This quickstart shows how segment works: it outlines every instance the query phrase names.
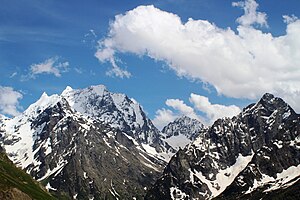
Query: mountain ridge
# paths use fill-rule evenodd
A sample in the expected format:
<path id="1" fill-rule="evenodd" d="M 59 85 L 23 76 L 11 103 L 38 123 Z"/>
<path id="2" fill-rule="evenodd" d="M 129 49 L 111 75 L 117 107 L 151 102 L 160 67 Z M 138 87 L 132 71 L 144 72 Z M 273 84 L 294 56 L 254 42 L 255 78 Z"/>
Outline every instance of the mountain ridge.
<path id="1" fill-rule="evenodd" d="M 184 149 L 177 152 L 172 158 L 164 170 L 163 174 L 152 188 L 147 192 L 146 199 L 188 199 L 192 198 L 205 199 L 212 199 L 217 197 L 226 199 L 243 197 L 247 190 L 251 194 L 252 190 L 265 186 L 267 190 L 272 191 L 276 189 L 276 183 L 283 185 L 291 179 L 300 178 L 299 172 L 292 173 L 294 168 L 298 169 L 300 162 L 300 135 L 300 115 L 295 113 L 292 108 L 281 99 L 267 93 L 255 104 L 248 105 L 239 115 L 232 118 L 227 118 L 219 119 L 207 130 L 200 134 L 198 138 Z M 289 171 L 290 176 L 287 177 L 282 174 L 285 170 Z M 265 190 L 262 190 L 258 196 L 263 197 Z M 273 155 L 281 155 L 273 158 Z M 257 173 L 252 172 L 255 168 Z"/>

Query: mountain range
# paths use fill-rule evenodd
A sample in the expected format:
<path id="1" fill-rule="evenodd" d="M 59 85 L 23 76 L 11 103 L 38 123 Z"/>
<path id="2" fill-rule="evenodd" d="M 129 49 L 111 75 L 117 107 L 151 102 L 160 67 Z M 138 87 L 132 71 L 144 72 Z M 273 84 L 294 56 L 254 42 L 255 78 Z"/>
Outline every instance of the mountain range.
<path id="1" fill-rule="evenodd" d="M 292 108 L 281 99 L 270 94 L 265 94 L 257 103 L 249 105 L 238 115 L 232 118 L 225 118 L 219 119 L 212 125 L 207 127 L 197 120 L 183 116 L 170 123 L 160 131 L 153 124 L 137 101 L 123 94 L 109 92 L 103 84 L 82 89 L 73 89 L 68 86 L 62 93 L 49 96 L 44 92 L 39 100 L 32 104 L 21 114 L 13 118 L 0 117 L 0 143 L 10 160 L 29 174 L 43 185 L 56 199 L 214 199 L 268 199 L 282 195 L 296 199 L 299 195 L 300 163 L 300 116 L 294 112 Z"/>

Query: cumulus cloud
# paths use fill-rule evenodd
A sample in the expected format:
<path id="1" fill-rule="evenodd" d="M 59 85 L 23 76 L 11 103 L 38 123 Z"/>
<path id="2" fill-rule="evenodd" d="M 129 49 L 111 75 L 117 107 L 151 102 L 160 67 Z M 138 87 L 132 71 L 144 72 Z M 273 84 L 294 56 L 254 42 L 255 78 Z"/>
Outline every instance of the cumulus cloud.
<path id="1" fill-rule="evenodd" d="M 182 100 L 176 99 L 169 99 L 164 103 L 168 106 L 171 107 L 175 110 L 180 111 L 178 112 L 182 115 L 188 116 L 195 119 L 199 119 L 199 118 L 194 111 L 195 110 L 191 107 L 185 104 Z"/>
<path id="2" fill-rule="evenodd" d="M 294 17 L 291 19 L 286 17 L 286 34 L 276 37 L 269 33 L 265 33 L 258 29 L 256 25 L 267 26 L 267 14 L 257 11 L 258 5 L 254 0 L 247 0 L 243 2 L 232 3 L 241 8 L 246 12 L 236 20 L 239 24 L 236 31 L 229 28 L 223 29 L 208 21 L 190 19 L 183 24 L 179 16 L 156 8 L 152 6 L 140 6 L 116 17 L 110 24 L 108 36 L 100 41 L 95 55 L 102 62 L 109 62 L 114 63 L 118 54 L 131 53 L 140 56 L 146 55 L 156 60 L 164 61 L 179 76 L 183 76 L 193 80 L 199 80 L 214 87 L 218 93 L 229 97 L 255 99 L 260 98 L 266 91 L 287 99 L 291 97 L 296 98 L 289 102 L 300 112 L 300 104 L 292 104 L 300 101 L 299 93 L 300 89 L 300 21 Z M 116 66 L 121 70 L 120 66 Z"/>
<path id="3" fill-rule="evenodd" d="M 207 125 L 211 125 L 216 119 L 226 117 L 233 117 L 241 112 L 240 108 L 234 105 L 227 106 L 218 104 L 212 104 L 207 97 L 199 95 L 192 93 L 190 96 L 189 100 L 192 106 L 188 106 L 184 101 L 177 99 L 167 99 L 165 103 L 171 109 L 167 109 L 163 108 L 156 111 L 156 114 L 153 120 L 154 125 L 160 129 L 161 129 L 169 123 L 173 121 L 177 118 L 184 115 L 198 120 Z"/>
<path id="4" fill-rule="evenodd" d="M 23 95 L 19 92 L 14 90 L 13 88 L 9 87 L 0 86 L 0 112 L 3 114 L 7 114 L 13 116 L 15 116 L 19 114 L 19 108 L 20 108 L 19 104 L 19 100 L 23 98 Z"/>
<path id="5" fill-rule="evenodd" d="M 199 95 L 192 93 L 189 100 L 193 104 L 196 109 L 204 113 L 205 113 L 207 120 L 208 118 L 208 123 L 211 124 L 216 120 L 220 118 L 227 117 L 231 117 L 235 116 L 241 112 L 241 109 L 238 107 L 234 105 L 227 106 L 218 104 L 212 104 L 207 97 Z"/>
<path id="6" fill-rule="evenodd" d="M 67 62 L 60 62 L 58 57 L 54 57 L 48 59 L 43 62 L 36 64 L 32 64 L 30 67 L 30 71 L 29 78 L 34 78 L 37 76 L 35 75 L 44 74 L 52 74 L 57 77 L 60 77 L 62 73 L 66 72 L 68 71 L 69 63 Z"/>

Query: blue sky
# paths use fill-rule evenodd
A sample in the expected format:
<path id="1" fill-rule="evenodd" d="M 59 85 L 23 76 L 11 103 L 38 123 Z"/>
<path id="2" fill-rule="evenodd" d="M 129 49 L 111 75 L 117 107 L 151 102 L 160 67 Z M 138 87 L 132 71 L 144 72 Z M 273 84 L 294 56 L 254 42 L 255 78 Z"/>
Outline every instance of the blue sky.
<path id="1" fill-rule="evenodd" d="M 255 101 L 265 92 L 271 92 L 284 98 L 294 106 L 300 98 L 300 89 L 297 82 L 300 78 L 299 48 L 295 45 L 299 42 L 294 35 L 299 31 L 300 2 L 296 0 L 280 1 L 261 1 L 247 0 L 233 6 L 233 1 L 207 0 L 162 0 L 150 1 L 130 0 L 116 1 L 100 0 L 78 1 L 1 0 L 0 13 L 0 90 L 0 110 L 3 114 L 16 115 L 38 99 L 44 90 L 47 94 L 61 93 L 68 84 L 73 88 L 84 88 L 91 85 L 104 84 L 110 91 L 124 93 L 136 99 L 159 127 L 183 113 L 209 123 L 219 116 L 232 115 L 251 102 Z M 130 73 L 130 77 L 122 77 L 115 73 L 106 73 L 112 69 L 112 58 L 119 71 Z M 293 54 L 279 51 L 286 48 L 291 50 Z M 252 60 L 242 53 L 244 51 L 252 55 Z M 164 31 L 164 24 L 171 27 Z M 106 51 L 113 52 L 113 55 L 106 55 Z M 115 19 L 115 15 L 121 15 L 119 19 Z M 146 27 L 142 25 L 144 21 L 148 23 Z M 249 11 L 248 15 L 244 12 L 245 8 Z M 182 19 L 176 25 L 177 18 Z M 209 25 L 202 23 L 206 19 Z M 290 26 L 290 35 L 286 32 Z M 153 30 L 153 34 L 145 36 Z M 142 19 L 136 20 L 136 15 Z M 206 27 L 211 30 L 203 31 Z M 191 45 L 185 45 L 192 41 Z M 299 111 L 300 107 L 294 108 Z M 133 38 L 132 42 L 127 40 Z M 191 55 L 191 60 L 187 59 Z"/>

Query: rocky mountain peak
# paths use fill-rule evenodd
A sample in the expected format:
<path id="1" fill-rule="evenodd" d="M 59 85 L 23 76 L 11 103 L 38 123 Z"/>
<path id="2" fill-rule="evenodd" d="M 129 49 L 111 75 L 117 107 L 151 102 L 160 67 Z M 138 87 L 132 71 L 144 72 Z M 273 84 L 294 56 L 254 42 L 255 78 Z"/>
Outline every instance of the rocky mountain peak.
<path id="1" fill-rule="evenodd" d="M 279 112 L 282 114 L 282 112 L 290 112 L 294 114 L 295 113 L 293 109 L 282 99 L 278 97 L 274 97 L 274 95 L 267 93 L 263 95 L 263 96 L 256 104 L 252 104 L 247 107 L 243 110 L 244 113 L 255 112 L 259 112 L 263 115 L 267 115 L 274 112 L 274 111 Z"/>
<path id="2" fill-rule="evenodd" d="M 151 121 L 146 115 L 139 104 L 135 101 L 127 97 L 125 94 L 109 92 L 104 85 L 97 85 L 82 89 L 73 89 L 67 88 L 62 92 L 61 96 L 65 98 L 69 103 L 70 106 L 76 111 L 88 116 L 102 121 L 105 123 L 110 124 L 110 126 L 117 128 L 129 133 L 132 137 L 139 141 L 144 143 L 151 144 L 155 141 L 159 140 L 159 132 L 157 128 L 153 125 Z"/>
<path id="3" fill-rule="evenodd" d="M 179 148 L 183 148 L 189 143 L 195 140 L 195 138 L 199 135 L 201 131 L 204 127 L 204 125 L 199 121 L 186 116 L 181 116 L 170 123 L 162 129 L 162 132 L 165 136 L 165 141 L 169 144 L 175 149 L 178 150 Z"/>
<path id="4" fill-rule="evenodd" d="M 184 116 L 184 115 L 180 117 L 171 122 L 161 130 L 163 131 L 161 132 L 165 133 L 167 138 L 171 137 L 172 136 L 176 136 L 181 134 L 184 135 L 192 140 L 196 137 L 197 134 L 204 126 L 201 122 L 196 119 L 193 119 L 187 116 Z"/>
<path id="5" fill-rule="evenodd" d="M 200 122 L 198 120 L 191 118 L 185 115 L 184 115 L 180 117 L 179 117 L 173 121 L 175 122 L 174 123 L 190 124 L 188 123 L 192 122 Z"/>
<path id="6" fill-rule="evenodd" d="M 248 106 L 238 115 L 232 118 L 218 119 L 212 126 L 205 130 L 190 144 L 173 156 L 161 177 L 149 192 L 146 199 L 155 199 L 159 198 L 170 199 L 190 199 L 194 198 L 203 199 L 210 199 L 220 197 L 220 199 L 254 199 L 259 199 L 269 193 L 275 193 L 296 183 L 300 178 L 300 116 L 294 112 L 292 108 L 281 99 L 270 94 L 265 94 L 256 104 L 252 104 Z M 299 170 L 296 174 L 294 170 Z"/>
<path id="7" fill-rule="evenodd" d="M 63 98 L 60 96 L 56 94 L 49 96 L 44 92 L 39 99 L 34 103 L 29 106 L 23 113 L 25 116 L 33 118 L 45 109 L 50 106 L 57 104 L 57 102 L 62 101 Z"/>

